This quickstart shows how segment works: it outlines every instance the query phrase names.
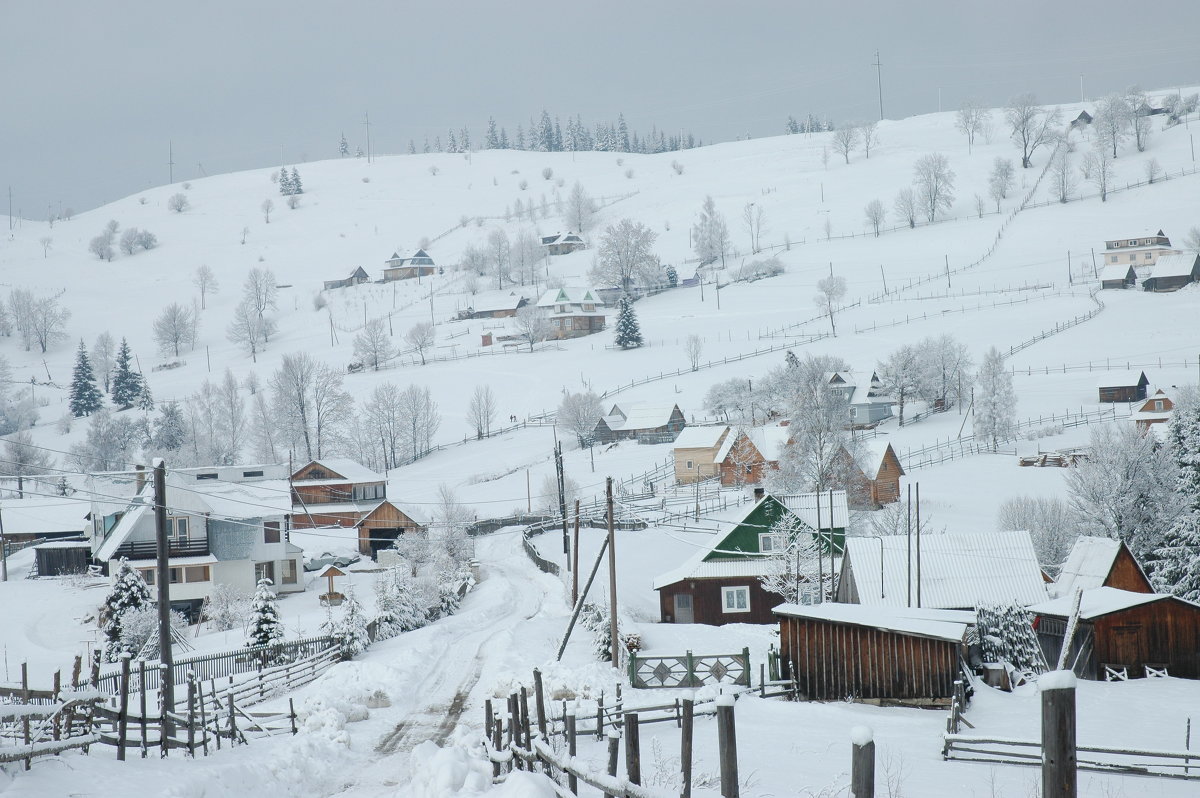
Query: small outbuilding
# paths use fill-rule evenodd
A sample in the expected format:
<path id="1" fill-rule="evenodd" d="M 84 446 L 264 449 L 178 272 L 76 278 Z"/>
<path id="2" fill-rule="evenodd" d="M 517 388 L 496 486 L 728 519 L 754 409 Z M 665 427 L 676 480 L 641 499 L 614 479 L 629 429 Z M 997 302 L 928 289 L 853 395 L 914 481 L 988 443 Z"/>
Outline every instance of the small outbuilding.
<path id="1" fill-rule="evenodd" d="M 82 574 L 87 572 L 91 559 L 91 543 L 85 540 L 73 541 L 62 540 L 43 543 L 35 546 L 36 573 L 38 577 Z"/>
<path id="2" fill-rule="evenodd" d="M 1078 116 L 1070 123 L 1070 128 L 1082 130 L 1085 129 L 1093 123 L 1093 117 L 1086 110 L 1082 110 Z"/>
<path id="3" fill-rule="evenodd" d="M 717 425 L 713 426 L 693 426 L 685 428 L 676 439 L 672 450 L 675 476 L 677 484 L 689 484 L 715 478 L 719 475 L 716 457 L 727 437 L 736 433 L 729 425 Z"/>
<path id="4" fill-rule="evenodd" d="M 1149 382 L 1144 371 L 1119 373 L 1105 376 L 1098 384 L 1098 402 L 1105 403 L 1134 402 L 1146 399 Z"/>
<path id="5" fill-rule="evenodd" d="M 1144 291 L 1155 292 L 1173 292 L 1190 284 L 1200 281 L 1200 255 L 1193 253 L 1174 253 L 1161 255 L 1151 269 L 1150 274 L 1142 280 Z"/>
<path id="6" fill-rule="evenodd" d="M 459 314 L 460 318 L 467 319 L 500 318 L 506 318 L 515 316 L 518 310 L 530 303 L 527 298 L 515 292 L 511 292 L 506 295 L 473 298 L 471 306 Z"/>
<path id="7" fill-rule="evenodd" d="M 1158 674 L 1191 679 L 1200 678 L 1200 605 L 1169 595 L 1126 591 L 1111 587 L 1100 587 L 1082 592 L 1077 628 L 1071 640 L 1066 662 L 1078 677 L 1096 680 L 1120 680 Z M 1041 646 L 1048 662 L 1057 662 L 1064 645 L 1066 629 L 1073 610 L 1074 596 L 1070 595 L 1029 607 Z"/>
<path id="8" fill-rule="evenodd" d="M 363 267 L 359 266 L 354 269 L 348 277 L 341 279 L 324 281 L 324 289 L 329 290 L 361 284 L 369 281 L 369 276 Z"/>
<path id="9" fill-rule="evenodd" d="M 880 608 L 831 603 L 812 605 L 784 604 L 773 609 L 780 625 L 781 678 L 795 678 L 803 700 L 842 701 L 846 699 L 931 705 L 943 703 L 954 695 L 954 681 L 960 677 L 960 660 L 966 657 L 967 629 L 974 621 L 974 612 L 916 609 Z"/>
<path id="10" fill-rule="evenodd" d="M 1137 593 L 1154 593 L 1153 588 L 1145 572 L 1125 543 L 1116 539 L 1091 536 L 1080 536 L 1076 540 L 1054 583 L 1048 587 L 1052 598 L 1072 595 L 1076 589 L 1089 590 L 1101 587 L 1110 587 Z"/>
<path id="11" fill-rule="evenodd" d="M 656 406 L 624 403 L 613 405 L 608 413 L 598 420 L 593 436 L 598 443 L 605 444 L 623 440 L 634 440 L 642 444 L 673 443 L 686 426 L 686 420 L 678 405 Z"/>
<path id="12" fill-rule="evenodd" d="M 890 442 L 873 439 L 860 442 L 857 455 L 853 457 L 852 480 L 855 484 L 853 492 L 855 501 L 873 509 L 898 501 L 900 493 L 900 478 L 906 474 L 897 455 Z"/>
<path id="13" fill-rule="evenodd" d="M 1100 270 L 1101 289 L 1122 289 L 1133 288 L 1137 282 L 1137 275 L 1133 265 L 1128 263 L 1108 263 Z"/>

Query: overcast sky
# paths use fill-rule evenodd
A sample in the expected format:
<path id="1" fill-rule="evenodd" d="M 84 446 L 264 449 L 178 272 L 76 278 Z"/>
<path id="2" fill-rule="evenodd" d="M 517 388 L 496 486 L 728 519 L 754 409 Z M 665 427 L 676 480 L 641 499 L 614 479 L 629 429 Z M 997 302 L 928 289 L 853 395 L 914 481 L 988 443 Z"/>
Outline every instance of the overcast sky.
<path id="1" fill-rule="evenodd" d="M 545 108 L 563 118 L 579 113 L 588 124 L 624 113 L 631 127 L 691 131 L 706 142 L 779 134 L 788 115 L 818 114 L 839 121 L 877 115 L 875 50 L 881 51 L 884 115 L 893 119 L 938 110 L 953 110 L 965 97 L 1000 106 L 1010 95 L 1031 90 L 1044 103 L 1078 101 L 1081 73 L 1088 98 L 1137 83 L 1148 88 L 1200 84 L 1200 2 L 1193 0 L 1140 4 L 1099 0 L 1084 3 L 1055 0 L 868 2 L 602 0 L 584 3 L 535 0 L 428 2 L 348 0 L 205 0 L 184 4 L 154 0 L 0 0 L 0 99 L 0 193 L 11 185 L 15 204 L 28 218 L 45 218 L 50 203 L 85 210 L 168 180 L 168 143 L 173 142 L 176 180 L 259 166 L 290 163 L 334 157 L 343 130 L 353 148 L 363 141 L 362 115 L 369 110 L 375 151 L 403 153 L 409 141 L 468 126 L 478 141 L 490 114 L 511 131 Z"/>

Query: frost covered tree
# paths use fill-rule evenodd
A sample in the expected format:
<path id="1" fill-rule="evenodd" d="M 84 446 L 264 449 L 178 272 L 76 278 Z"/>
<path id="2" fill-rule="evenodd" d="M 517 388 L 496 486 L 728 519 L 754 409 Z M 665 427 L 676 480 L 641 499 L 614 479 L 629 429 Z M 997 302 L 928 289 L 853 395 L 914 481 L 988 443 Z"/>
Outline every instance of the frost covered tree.
<path id="1" fill-rule="evenodd" d="M 658 235 L 642 223 L 627 218 L 607 227 L 600 241 L 596 263 L 590 273 L 595 284 L 616 286 L 627 292 L 632 289 L 637 275 L 646 267 L 647 262 L 658 263 L 653 252 L 653 247 Z"/>
<path id="2" fill-rule="evenodd" d="M 112 379 L 111 397 L 113 402 L 119 409 L 124 410 L 131 408 L 137 400 L 142 388 L 142 381 L 140 372 L 133 369 L 132 361 L 133 357 L 126 339 L 123 337 L 117 353 Z"/>
<path id="3" fill-rule="evenodd" d="M 995 347 L 991 347 L 985 355 L 979 370 L 973 422 L 973 432 L 977 441 L 990 445 L 993 450 L 997 449 L 1001 440 L 1007 439 L 1012 433 L 1015 419 L 1016 397 L 1012 383 L 1012 376 L 1005 366 L 1003 354 Z"/>
<path id="4" fill-rule="evenodd" d="M 909 186 L 898 191 L 898 192 L 892 204 L 897 216 L 910 226 L 910 228 L 914 228 L 916 223 L 918 208 L 916 192 Z"/>
<path id="5" fill-rule="evenodd" d="M 597 210 L 596 203 L 577 180 L 568 196 L 565 216 L 568 223 L 572 229 L 582 235 L 591 230 Z"/>
<path id="6" fill-rule="evenodd" d="M 114 364 L 115 344 L 109 332 L 102 332 L 96 339 L 90 352 L 91 362 L 94 374 L 106 393 L 110 390 L 111 376 Z"/>
<path id="7" fill-rule="evenodd" d="M 518 336 L 522 340 L 529 344 L 531 353 L 535 344 L 544 340 L 551 335 L 552 330 L 550 317 L 546 309 L 531 304 L 517 310 L 514 321 Z"/>
<path id="8" fill-rule="evenodd" d="M 538 238 L 534 232 L 527 228 L 522 228 L 518 232 L 512 243 L 510 251 L 510 270 L 522 285 L 537 283 L 538 261 L 541 255 Z"/>
<path id="9" fill-rule="evenodd" d="M 1196 388 L 1184 388 L 1175 396 L 1175 407 L 1168 429 L 1169 450 L 1178 470 L 1177 481 L 1177 491 L 1187 498 L 1187 507 L 1193 511 L 1200 511 L 1200 395 Z"/>
<path id="10" fill-rule="evenodd" d="M 601 401 L 598 395 L 591 391 L 583 391 L 575 393 L 566 392 L 556 412 L 556 424 L 575 435 L 581 449 L 594 443 L 595 428 L 603 413 Z"/>
<path id="11" fill-rule="evenodd" d="M 929 222 L 933 222 L 939 212 L 948 212 L 954 201 L 954 189 L 955 173 L 950 169 L 948 159 L 940 153 L 933 153 L 920 157 L 914 165 L 914 182 L 917 192 L 917 199 Z"/>
<path id="12" fill-rule="evenodd" d="M 95 255 L 101 260 L 111 262 L 115 254 L 111 240 L 104 236 L 96 236 L 91 239 L 89 243 L 89 252 Z"/>
<path id="13" fill-rule="evenodd" d="M 713 199 L 710 194 L 705 199 L 700 212 L 700 217 L 693 229 L 693 249 L 702 267 L 719 259 L 723 261 L 730 244 L 728 229 L 724 216 L 717 210 Z"/>
<path id="14" fill-rule="evenodd" d="M 1183 599 L 1194 602 L 1200 601 L 1200 512 L 1194 509 L 1184 513 L 1167 529 L 1154 553 L 1155 565 L 1151 578 L 1156 591 L 1173 594 Z"/>
<path id="15" fill-rule="evenodd" d="M 96 384 L 91 365 L 85 345 L 81 340 L 78 348 L 69 395 L 69 408 L 72 415 L 78 417 L 88 416 L 103 406 L 103 397 Z"/>
<path id="16" fill-rule="evenodd" d="M 644 342 L 632 302 L 627 295 L 622 295 L 619 302 L 618 318 L 615 326 L 615 343 L 623 349 L 636 348 L 642 346 Z"/>
<path id="17" fill-rule="evenodd" d="M 753 406 L 753 394 L 749 389 L 751 381 L 741 378 L 730 378 L 711 386 L 704 399 L 703 407 L 714 415 L 723 417 L 726 422 L 741 424 L 750 424 L 754 421 Z"/>
<path id="18" fill-rule="evenodd" d="M 373 370 L 377 370 L 395 356 L 396 352 L 391 342 L 386 323 L 383 319 L 372 319 L 366 323 L 362 329 L 353 340 L 353 350 L 355 359 Z"/>
<path id="19" fill-rule="evenodd" d="M 206 265 L 202 265 L 194 272 L 193 282 L 200 294 L 202 310 L 206 309 L 206 297 L 210 294 L 215 294 L 219 292 L 219 283 L 211 268 Z"/>
<path id="20" fill-rule="evenodd" d="M 1063 148 L 1054 157 L 1051 162 L 1050 173 L 1052 184 L 1056 197 L 1061 204 L 1069 201 L 1070 197 L 1076 186 L 1076 182 L 1068 152 Z"/>
<path id="21" fill-rule="evenodd" d="M 432 447 L 433 438 L 440 426 L 441 417 L 436 404 L 428 387 L 411 385 L 399 394 L 399 414 L 403 422 L 401 430 L 401 438 L 407 460 L 411 462 L 427 455 Z"/>
<path id="22" fill-rule="evenodd" d="M 1074 517 L 1068 504 L 1059 498 L 1026 496 L 1008 498 L 1001 504 L 997 512 L 996 529 L 1001 530 L 1024 530 L 1030 533 L 1039 563 L 1048 574 L 1056 575 L 1067 558 L 1079 534 Z"/>
<path id="23" fill-rule="evenodd" d="M 886 217 L 886 212 L 882 202 L 878 199 L 872 199 L 865 208 L 864 213 L 867 221 L 871 226 L 876 237 L 880 235 L 881 229 Z"/>
<path id="24" fill-rule="evenodd" d="M 685 341 L 684 348 L 691 370 L 694 371 L 698 370 L 700 359 L 703 353 L 704 345 L 704 340 L 699 334 L 690 334 Z"/>
<path id="25" fill-rule="evenodd" d="M 252 357 L 252 361 L 256 362 L 257 352 L 263 349 L 266 341 L 276 328 L 275 320 L 261 315 L 250 299 L 244 299 L 235 308 L 234 317 L 227 329 L 227 339 L 245 349 Z"/>
<path id="26" fill-rule="evenodd" d="M 477 439 L 482 439 L 490 434 L 490 427 L 497 414 L 497 404 L 495 396 L 489 385 L 482 384 L 476 386 L 468 406 L 467 419 L 469 424 L 476 435 Z"/>
<path id="27" fill-rule="evenodd" d="M 283 355 L 279 368 L 273 373 L 270 382 L 276 422 L 284 436 L 291 441 L 297 453 L 303 450 L 306 460 L 319 459 L 332 453 L 338 443 L 342 430 L 353 410 L 353 401 L 343 388 L 343 375 L 341 371 L 315 359 L 307 352 Z"/>
<path id="28" fill-rule="evenodd" d="M 37 343 L 42 353 L 46 353 L 51 346 L 66 338 L 65 326 L 71 315 L 69 310 L 60 306 L 56 297 L 51 296 L 36 299 L 28 309 L 27 317 L 28 329 L 33 341 Z"/>
<path id="29" fill-rule="evenodd" d="M 970 390 L 973 378 L 971 371 L 973 363 L 968 348 L 949 334 L 926 337 L 916 345 L 922 368 L 920 392 L 923 399 L 939 404 L 947 410 L 953 405 L 961 404 Z"/>
<path id="30" fill-rule="evenodd" d="M 195 340 L 197 320 L 191 308 L 172 302 L 153 321 L 153 336 L 161 355 L 179 357 L 181 345 Z"/>
<path id="31" fill-rule="evenodd" d="M 970 155 L 976 139 L 990 122 L 990 110 L 971 100 L 966 100 L 960 107 L 956 115 L 956 128 L 967 137 Z"/>
<path id="32" fill-rule="evenodd" d="M 489 232 L 487 240 L 489 261 L 497 280 L 497 288 L 502 289 L 505 278 L 511 280 L 510 270 L 511 252 L 511 244 L 505 231 L 500 228 L 496 228 Z"/>
<path id="33" fill-rule="evenodd" d="M 176 213 L 182 213 L 190 208 L 190 201 L 186 194 L 180 193 L 175 193 L 168 199 L 167 204 L 168 209 Z"/>
<path id="34" fill-rule="evenodd" d="M 1128 121 L 1131 115 L 1129 106 L 1124 97 L 1119 94 L 1109 94 L 1098 104 L 1091 126 L 1095 136 L 1097 149 L 1101 151 L 1102 156 L 1105 151 L 1111 150 L 1111 157 L 1115 159 L 1118 155 L 1118 149 L 1127 136 Z"/>
<path id="35" fill-rule="evenodd" d="M 863 145 L 865 158 L 869 159 L 870 152 L 872 148 L 878 141 L 878 121 L 873 120 L 866 122 L 862 122 L 858 124 L 858 129 Z"/>
<path id="36" fill-rule="evenodd" d="M 187 437 L 187 432 L 182 411 L 177 402 L 167 402 L 159 407 L 159 417 L 155 419 L 152 437 L 152 444 L 160 453 L 169 454 L 179 451 L 182 447 Z"/>
<path id="37" fill-rule="evenodd" d="M 250 270 L 243 285 L 243 299 L 251 305 L 260 318 L 265 316 L 267 309 L 277 309 L 278 290 L 276 277 L 270 269 L 256 267 Z"/>
<path id="38" fill-rule="evenodd" d="M 377 639 L 385 639 L 420 628 L 426 623 L 426 613 L 417 600 L 417 593 L 411 577 L 411 568 L 396 565 L 388 568 L 375 582 L 377 617 Z"/>
<path id="39" fill-rule="evenodd" d="M 1036 673 L 1045 672 L 1048 668 L 1028 611 L 1015 603 L 983 605 L 976 608 L 977 624 L 984 662 L 991 663 L 1006 662 L 1016 669 Z"/>
<path id="40" fill-rule="evenodd" d="M 368 632 L 368 619 L 362 606 L 355 596 L 352 587 L 342 606 L 341 616 L 330 630 L 333 636 L 338 640 L 342 658 L 348 660 L 360 654 L 370 646 L 370 640 Z"/>
<path id="41" fill-rule="evenodd" d="M 1152 121 L 1150 104 L 1145 92 L 1135 86 L 1130 88 L 1126 94 L 1126 102 L 1129 109 L 1128 125 L 1134 137 L 1135 145 L 1138 152 L 1145 152 L 1152 129 Z"/>
<path id="42" fill-rule="evenodd" d="M 436 331 L 432 322 L 418 322 L 405 333 L 404 340 L 409 347 L 417 352 L 421 360 L 422 365 L 426 365 L 426 352 L 433 348 L 436 338 Z"/>
<path id="43" fill-rule="evenodd" d="M 837 357 L 809 355 L 801 359 L 793 357 L 761 381 L 762 393 L 788 417 L 792 442 L 784 447 L 779 458 L 779 469 L 769 477 L 774 489 L 787 493 L 846 488 L 850 486 L 852 461 L 858 446 L 849 431 L 849 406 L 845 392 L 829 388 L 830 372 L 846 370 L 847 364 Z"/>
<path id="44" fill-rule="evenodd" d="M 117 573 L 113 581 L 113 585 L 100 608 L 100 622 L 108 642 L 105 649 L 105 661 L 118 662 L 121 653 L 125 650 L 122 645 L 123 619 L 127 612 L 148 606 L 152 603 L 151 592 L 139 572 L 132 567 L 126 558 L 121 558 Z"/>
<path id="45" fill-rule="evenodd" d="M 1006 198 L 1014 183 L 1014 169 L 1012 161 L 998 156 L 994 161 L 992 170 L 989 177 L 989 194 L 996 204 L 997 212 L 999 212 L 1001 200 Z"/>
<path id="46" fill-rule="evenodd" d="M 834 151 L 843 156 L 846 164 L 849 164 L 849 155 L 859 146 L 859 130 L 857 126 L 849 123 L 843 123 L 834 133 L 832 139 L 832 144 Z"/>
<path id="47" fill-rule="evenodd" d="M 832 334 L 836 337 L 835 315 L 839 304 L 846 294 L 846 285 L 844 277 L 831 275 L 821 279 L 817 283 L 817 293 L 814 297 L 813 301 L 820 311 L 829 318 Z"/>
<path id="48" fill-rule="evenodd" d="M 1035 151 L 1043 146 L 1053 147 L 1057 141 L 1058 131 L 1061 125 L 1061 111 L 1057 108 L 1045 112 L 1037 103 L 1036 97 L 1031 92 L 1011 97 L 1004 111 L 1005 120 L 1010 129 L 1010 134 L 1022 155 L 1022 168 L 1032 167 L 1032 157 Z"/>
<path id="49" fill-rule="evenodd" d="M 877 364 L 877 373 L 883 390 L 896 401 L 899 411 L 899 425 L 904 426 L 904 413 L 906 405 L 912 402 L 921 391 L 924 365 L 920 350 L 916 346 L 904 345 L 891 352 L 887 358 Z"/>
<path id="50" fill-rule="evenodd" d="M 284 626 L 276 604 L 276 595 L 271 588 L 272 580 L 263 577 L 257 582 L 256 591 L 251 601 L 246 646 L 250 647 L 273 644 L 282 640 L 285 636 Z"/>
<path id="51" fill-rule="evenodd" d="M 347 157 L 349 154 L 349 145 L 344 133 L 341 136 L 339 144 L 339 157 Z"/>
<path id="52" fill-rule="evenodd" d="M 5 471 L 7 475 L 16 477 L 18 498 L 23 498 L 24 480 L 27 477 L 47 473 L 53 463 L 50 452 L 34 444 L 32 434 L 27 430 L 22 430 L 7 436 L 4 440 L 4 449 Z"/>
<path id="53" fill-rule="evenodd" d="M 204 610 L 203 620 L 208 622 L 214 631 L 225 631 L 237 628 L 246 622 L 252 597 L 244 591 L 230 584 L 217 583 L 209 595 Z"/>
<path id="54" fill-rule="evenodd" d="M 264 216 L 265 223 L 270 224 L 270 214 L 274 207 L 274 203 L 269 197 L 260 204 L 260 209 Z"/>
<path id="55" fill-rule="evenodd" d="M 760 241 L 761 233 L 765 223 L 765 211 L 762 205 L 752 202 L 744 205 L 741 220 L 747 230 L 750 240 L 752 252 L 756 254 L 760 251 Z"/>
<path id="56" fill-rule="evenodd" d="M 787 513 L 774 522 L 769 529 L 771 545 L 769 556 L 762 559 L 762 573 L 759 579 L 764 591 L 777 595 L 786 603 L 797 604 L 811 604 L 818 603 L 822 588 L 823 574 L 819 562 L 821 549 L 810 528 L 792 513 Z"/>
<path id="57" fill-rule="evenodd" d="M 1108 193 L 1115 177 L 1115 170 L 1112 160 L 1106 157 L 1105 152 L 1097 152 L 1098 157 L 1094 160 L 1091 178 L 1091 182 L 1095 185 L 1102 201 L 1106 202 Z M 1103 145 L 1098 142 L 1098 147 Z"/>

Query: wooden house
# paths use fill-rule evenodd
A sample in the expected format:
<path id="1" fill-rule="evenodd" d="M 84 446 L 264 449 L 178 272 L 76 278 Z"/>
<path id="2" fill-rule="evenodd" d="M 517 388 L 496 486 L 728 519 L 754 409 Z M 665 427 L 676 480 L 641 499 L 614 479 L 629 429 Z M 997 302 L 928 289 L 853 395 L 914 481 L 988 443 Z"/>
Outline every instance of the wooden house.
<path id="1" fill-rule="evenodd" d="M 386 477 L 347 458 L 326 458 L 312 461 L 292 474 L 293 522 L 296 528 L 331 526 L 356 529 L 359 553 L 374 557 L 380 549 L 390 547 L 401 534 L 426 530 L 429 523 L 419 511 L 386 498 Z"/>
<path id="2" fill-rule="evenodd" d="M 770 530 L 783 518 L 797 518 L 802 529 L 822 542 L 829 557 L 828 573 L 833 570 L 835 558 L 844 543 L 848 514 L 844 492 L 834 492 L 831 512 L 829 495 L 763 496 L 742 517 L 716 536 L 712 544 L 698 551 L 679 567 L 657 578 L 653 587 L 659 592 L 661 621 L 665 623 L 700 623 L 714 625 L 729 623 L 774 623 L 771 608 L 782 602 L 782 597 L 763 589 L 760 579 L 771 566 L 768 557 L 786 543 Z M 822 520 L 817 527 L 818 512 Z"/>
<path id="3" fill-rule="evenodd" d="M 540 243 L 548 254 L 554 256 L 568 254 L 579 249 L 586 249 L 586 243 L 579 234 L 569 231 L 565 233 L 558 233 L 540 238 Z"/>
<path id="4" fill-rule="evenodd" d="M 874 371 L 853 372 L 849 370 L 829 373 L 828 380 L 830 389 L 842 393 L 849 407 L 849 425 L 854 428 L 869 428 L 892 416 L 893 400 L 884 393 L 880 380 Z"/>
<path id="5" fill-rule="evenodd" d="M 324 281 L 324 289 L 329 290 L 361 284 L 369 281 L 369 276 L 363 267 L 359 266 L 353 270 L 349 276 L 345 278 L 337 280 Z"/>
<path id="6" fill-rule="evenodd" d="M 471 306 L 458 315 L 461 319 L 501 318 L 514 317 L 519 309 L 526 306 L 530 300 L 514 291 L 506 295 L 481 297 L 473 297 Z"/>
<path id="7" fill-rule="evenodd" d="M 722 485 L 730 487 L 761 483 L 771 471 L 777 469 L 783 448 L 788 443 L 789 433 L 787 428 L 776 425 L 738 430 L 733 438 L 728 439 L 717 454 L 717 463 Z"/>
<path id="8" fill-rule="evenodd" d="M 537 302 L 537 307 L 546 309 L 551 327 L 550 337 L 556 339 L 564 339 L 584 336 L 602 331 L 605 327 L 604 303 L 591 288 L 561 288 L 547 290 Z"/>
<path id="9" fill-rule="evenodd" d="M 1146 399 L 1149 382 L 1144 371 L 1109 374 L 1102 378 L 1098 385 L 1098 402 L 1103 403 L 1135 402 Z"/>
<path id="10" fill-rule="evenodd" d="M 1070 126 L 1072 129 L 1083 130 L 1092 124 L 1093 118 L 1086 110 L 1082 110 L 1078 116 L 1075 119 L 1071 121 Z"/>
<path id="11" fill-rule="evenodd" d="M 1101 587 L 1109 587 L 1136 593 L 1153 593 L 1154 591 L 1146 574 L 1126 544 L 1116 539 L 1090 536 L 1080 536 L 1076 540 L 1054 583 L 1048 586 L 1051 598 L 1073 595 L 1075 589 L 1090 590 Z"/>
<path id="12" fill-rule="evenodd" d="M 1077 627 L 1071 641 L 1067 661 L 1074 672 L 1082 678 L 1099 680 L 1143 677 L 1150 674 L 1150 669 L 1174 677 L 1200 679 L 1200 605 L 1169 595 L 1126 591 L 1111 587 L 1099 587 L 1082 592 Z M 1073 609 L 1074 596 L 1063 596 L 1028 608 L 1035 616 L 1034 625 L 1048 662 L 1057 661 L 1063 648 L 1066 628 Z"/>
<path id="13" fill-rule="evenodd" d="M 1153 425 L 1167 423 L 1170 419 L 1174 409 L 1174 402 L 1163 390 L 1159 389 L 1154 394 L 1143 401 L 1137 408 L 1133 414 L 1133 418 L 1138 431 L 1147 432 Z"/>
<path id="14" fill-rule="evenodd" d="M 1171 253 L 1160 256 L 1147 275 L 1142 280 L 1143 289 L 1152 292 L 1173 292 L 1190 284 L 1200 281 L 1200 255 L 1193 253 Z"/>
<path id="15" fill-rule="evenodd" d="M 781 678 L 795 677 L 803 700 L 839 701 L 850 700 L 927 704 L 938 703 L 953 696 L 955 679 L 960 678 L 960 660 L 965 658 L 968 626 L 974 622 L 974 613 L 924 609 L 880 608 L 831 603 L 813 605 L 784 604 L 773 609 L 780 625 Z"/>
<path id="16" fill-rule="evenodd" d="M 1137 283 L 1138 276 L 1132 263 L 1107 263 L 1100 271 L 1101 289 L 1122 289 L 1133 288 Z"/>
<path id="17" fill-rule="evenodd" d="M 858 456 L 853 458 L 852 481 L 853 487 L 850 492 L 854 500 L 873 509 L 899 500 L 900 490 L 900 479 L 905 473 L 896 452 L 889 442 L 873 439 L 860 442 L 858 446 Z"/>
<path id="18" fill-rule="evenodd" d="M 678 405 L 660 406 L 623 403 L 613 405 L 608 413 L 599 419 L 592 436 L 598 443 L 606 444 L 624 440 L 635 440 L 641 444 L 673 443 L 686 426 L 686 420 Z"/>
<path id="19" fill-rule="evenodd" d="M 969 610 L 986 603 L 1015 603 L 1026 606 L 1046 601 L 1046 586 L 1028 531 L 924 534 L 919 541 L 906 535 L 847 538 L 836 588 L 837 602 L 878 606 Z"/>
<path id="20" fill-rule="evenodd" d="M 403 257 L 395 252 L 390 258 L 386 260 L 383 274 L 385 281 L 391 281 L 416 278 L 435 274 L 436 265 L 433 260 L 424 249 L 419 249 L 407 257 Z"/>
<path id="21" fill-rule="evenodd" d="M 1138 268 L 1155 265 L 1159 258 L 1168 254 L 1175 254 L 1179 251 L 1172 248 L 1170 240 L 1161 229 L 1155 233 L 1144 233 L 1138 237 L 1109 240 L 1105 241 L 1105 250 L 1103 254 L 1104 265 L 1126 263 Z"/>
<path id="22" fill-rule="evenodd" d="M 717 425 L 715 426 L 696 426 L 686 427 L 675 440 L 672 452 L 674 463 L 674 471 L 677 484 L 689 484 L 714 478 L 720 475 L 717 463 L 717 455 L 727 437 L 735 433 L 729 425 Z"/>

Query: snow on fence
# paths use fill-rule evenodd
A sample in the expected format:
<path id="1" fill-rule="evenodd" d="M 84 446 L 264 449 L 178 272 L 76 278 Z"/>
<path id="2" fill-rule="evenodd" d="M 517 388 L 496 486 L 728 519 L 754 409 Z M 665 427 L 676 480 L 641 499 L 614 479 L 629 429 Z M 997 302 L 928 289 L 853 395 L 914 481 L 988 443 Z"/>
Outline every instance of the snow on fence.
<path id="1" fill-rule="evenodd" d="M 828 319 L 829 313 L 822 313 L 802 321 L 785 325 L 778 328 L 769 329 L 759 334 L 759 339 L 781 337 L 798 338 L 807 337 L 786 332 L 803 326 Z M 841 312 L 862 305 L 861 299 L 854 302 L 839 306 L 834 309 L 835 316 Z"/>
<path id="2" fill-rule="evenodd" d="M 977 296 L 1047 290 L 1055 289 L 1055 283 L 1042 284 L 1015 286 L 1001 288 L 983 289 L 970 291 L 964 290 L 915 296 L 884 298 L 872 301 L 871 304 L 876 304 L 932 300 L 953 299 Z"/>
<path id="3" fill-rule="evenodd" d="M 981 303 L 969 307 L 964 305 L 957 309 L 953 308 L 930 312 L 923 312 L 919 315 L 906 315 L 904 319 L 895 319 L 889 322 L 872 322 L 871 326 L 855 327 L 855 333 L 871 332 L 928 320 L 940 320 L 949 315 L 987 309 L 1003 308 L 1043 299 L 1056 298 L 1056 295 L 1045 295 L 1038 297 L 1026 297 L 1004 301 L 993 301 L 989 303 Z"/>
<path id="4" fill-rule="evenodd" d="M 56 754 L 69 749 L 86 747 L 97 741 L 93 726 L 95 711 L 104 696 L 96 690 L 78 687 L 78 666 L 71 688 L 61 687 L 61 674 L 56 673 L 53 690 L 34 690 L 30 688 L 27 663 L 21 663 L 22 678 L 20 687 L 0 687 L 0 736 L 0 764 L 24 760 L 24 770 L 29 770 L 35 757 Z"/>
<path id="5" fill-rule="evenodd" d="M 1093 318 L 1105 309 L 1105 304 L 1098 298 L 1099 286 L 1089 291 L 1089 298 L 1097 305 L 1090 312 L 1078 315 L 1067 321 L 1058 323 L 1052 329 L 1046 330 L 1031 338 L 1009 348 L 1005 357 L 1009 357 L 1049 337 L 1079 325 Z"/>
<path id="6" fill-rule="evenodd" d="M 1194 360 L 1170 361 L 1159 358 L 1154 362 L 1140 362 L 1124 361 L 1114 362 L 1111 358 L 1101 362 L 1092 362 L 1073 364 L 1063 364 L 1059 366 L 1029 366 L 1021 367 L 1013 366 L 1010 370 L 1014 376 L 1045 376 L 1055 374 L 1064 374 L 1072 372 L 1115 371 L 1128 371 L 1132 369 L 1160 368 L 1177 368 L 1181 369 L 1194 368 L 1200 369 L 1200 361 Z"/>

